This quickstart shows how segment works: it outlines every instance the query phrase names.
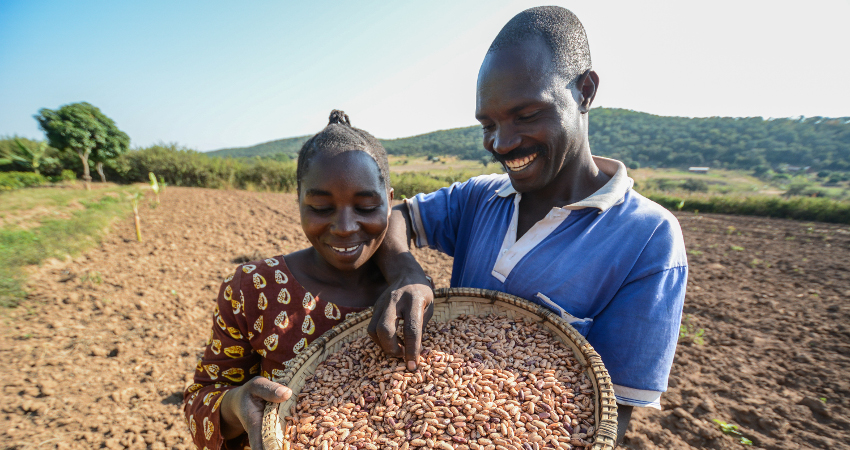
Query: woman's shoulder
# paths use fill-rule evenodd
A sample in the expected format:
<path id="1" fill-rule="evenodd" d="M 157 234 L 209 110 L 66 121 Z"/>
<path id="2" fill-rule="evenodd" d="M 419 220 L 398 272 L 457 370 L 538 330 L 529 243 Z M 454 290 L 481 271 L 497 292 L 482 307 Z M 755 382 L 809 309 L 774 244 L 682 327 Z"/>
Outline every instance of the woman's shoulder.
<path id="1" fill-rule="evenodd" d="M 243 296 L 252 297 L 275 295 L 273 296 L 288 295 L 304 295 L 304 288 L 295 278 L 292 271 L 288 266 L 284 255 L 277 255 L 271 257 L 249 261 L 236 267 L 233 277 L 238 279 L 233 281 L 239 284 L 233 287 L 241 290 Z"/>

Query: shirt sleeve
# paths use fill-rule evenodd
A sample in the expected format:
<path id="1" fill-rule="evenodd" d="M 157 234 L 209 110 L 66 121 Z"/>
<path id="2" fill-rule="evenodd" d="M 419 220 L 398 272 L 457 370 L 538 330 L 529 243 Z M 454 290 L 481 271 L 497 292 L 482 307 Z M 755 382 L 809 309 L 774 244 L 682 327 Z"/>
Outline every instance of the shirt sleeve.
<path id="1" fill-rule="evenodd" d="M 225 443 L 221 435 L 220 414 L 220 406 L 225 393 L 230 390 L 245 383 L 259 373 L 261 358 L 252 348 L 246 334 L 247 327 L 244 315 L 245 298 L 240 287 L 242 270 L 241 266 L 222 283 L 214 310 L 212 330 L 203 356 L 196 366 L 193 384 L 188 387 L 184 393 L 184 412 L 191 436 L 196 448 L 213 450 L 231 447 L 240 449 L 248 445 L 247 435 Z"/>
<path id="2" fill-rule="evenodd" d="M 478 177 L 462 183 L 458 182 L 428 194 L 418 194 L 406 202 L 411 218 L 416 246 L 436 249 L 450 256 L 454 256 L 458 235 L 464 212 L 473 209 L 466 206 L 474 199 Z"/>
<path id="3" fill-rule="evenodd" d="M 677 344 L 687 278 L 687 266 L 680 266 L 661 271 L 630 282 L 623 286 L 604 310 L 595 319 L 587 339 L 600 355 L 612 379 L 617 402 L 625 405 L 654 407 L 660 409 L 660 395 L 665 391 Z"/>

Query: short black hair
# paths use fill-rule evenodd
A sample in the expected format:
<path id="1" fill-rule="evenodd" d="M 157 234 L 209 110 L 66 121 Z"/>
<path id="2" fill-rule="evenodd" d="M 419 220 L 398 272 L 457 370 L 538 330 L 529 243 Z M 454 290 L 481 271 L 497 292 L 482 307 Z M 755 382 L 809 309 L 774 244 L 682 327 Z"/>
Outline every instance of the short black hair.
<path id="1" fill-rule="evenodd" d="M 352 127 L 349 116 L 340 110 L 334 110 L 330 113 L 328 126 L 305 142 L 299 152 L 296 173 L 298 194 L 301 192 L 301 180 L 306 173 L 311 159 L 316 154 L 320 152 L 334 155 L 349 151 L 362 151 L 369 155 L 375 161 L 379 168 L 381 180 L 389 191 L 390 185 L 388 157 L 386 150 L 374 136 L 364 130 Z"/>
<path id="2" fill-rule="evenodd" d="M 553 68 L 571 84 L 575 82 L 577 78 L 591 68 L 591 57 L 586 34 L 583 26 L 577 17 L 570 11 L 564 8 L 556 6 L 542 6 L 528 9 L 514 16 L 501 30 L 492 43 L 488 50 L 488 54 L 502 48 L 518 44 L 530 38 L 537 36 L 541 37 L 550 49 L 553 55 Z"/>

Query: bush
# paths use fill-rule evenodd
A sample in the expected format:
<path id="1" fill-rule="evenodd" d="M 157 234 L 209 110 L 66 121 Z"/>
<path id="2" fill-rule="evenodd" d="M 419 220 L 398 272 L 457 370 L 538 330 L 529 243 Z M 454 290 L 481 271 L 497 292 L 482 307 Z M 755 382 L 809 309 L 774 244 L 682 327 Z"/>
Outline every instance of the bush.
<path id="1" fill-rule="evenodd" d="M 391 185 L 394 190 L 395 199 L 410 198 L 419 193 L 429 193 L 451 184 L 430 174 L 409 172 L 399 174 L 391 173 Z"/>
<path id="2" fill-rule="evenodd" d="M 47 178 L 54 183 L 76 181 L 76 175 L 74 171 L 66 169 L 63 169 L 60 174 L 56 176 L 51 176 Z"/>
<path id="3" fill-rule="evenodd" d="M 48 181 L 44 176 L 31 172 L 0 172 L 0 190 L 10 190 L 35 186 L 46 184 Z"/>
<path id="4" fill-rule="evenodd" d="M 681 183 L 681 187 L 686 190 L 693 192 L 706 192 L 710 189 L 708 183 L 704 180 L 690 178 Z"/>
<path id="5" fill-rule="evenodd" d="M 658 194 L 647 194 L 648 198 L 671 210 L 677 210 L 681 204 L 681 211 L 697 211 L 701 213 L 713 213 L 761 216 L 823 222 L 850 224 L 850 203 L 821 198 L 803 197 L 795 197 L 788 199 L 777 197 L 754 196 L 748 197 L 714 196 L 706 198 L 684 198 Z"/>
<path id="6" fill-rule="evenodd" d="M 237 172 L 236 180 L 236 187 L 243 188 L 250 188 L 271 191 L 277 191 L 290 192 L 295 190 L 297 186 L 296 169 L 296 164 L 294 161 L 290 162 L 282 162 L 274 160 L 263 160 L 257 159 L 251 165 L 247 165 Z"/>
<path id="7" fill-rule="evenodd" d="M 406 198 L 410 198 L 419 193 L 429 193 L 450 185 L 456 182 L 463 182 L 473 177 L 483 174 L 479 171 L 466 171 L 456 172 L 451 171 L 440 174 L 436 174 L 425 172 L 406 172 L 398 174 L 395 173 L 391 174 L 391 184 L 394 190 L 396 199 Z"/>
<path id="8" fill-rule="evenodd" d="M 296 161 L 284 161 L 256 158 L 248 160 L 225 158 L 212 158 L 202 153 L 172 144 L 170 145 L 156 145 L 148 148 L 131 151 L 123 155 L 110 164 L 108 168 L 112 178 L 128 183 L 139 182 L 148 182 L 148 173 L 152 172 L 163 179 L 168 185 L 213 188 L 247 188 L 274 191 L 293 191 L 296 186 Z"/>

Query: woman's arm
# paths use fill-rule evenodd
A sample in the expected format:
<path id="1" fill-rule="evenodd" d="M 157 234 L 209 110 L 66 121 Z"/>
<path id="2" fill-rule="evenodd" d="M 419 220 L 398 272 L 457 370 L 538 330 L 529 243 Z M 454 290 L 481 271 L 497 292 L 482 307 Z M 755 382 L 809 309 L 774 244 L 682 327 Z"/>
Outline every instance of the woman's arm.
<path id="1" fill-rule="evenodd" d="M 249 442 L 257 444 L 252 448 L 262 448 L 261 429 L 262 417 L 266 401 L 280 402 L 289 398 L 292 391 L 259 375 L 261 363 L 260 355 L 254 352 L 248 338 L 248 328 L 245 323 L 241 284 L 243 271 L 241 266 L 221 286 L 215 308 L 211 333 L 203 356 L 197 366 L 193 382 L 184 395 L 184 412 L 194 444 L 198 448 L 218 449 L 222 447 L 225 441 L 233 439 L 248 432 Z M 247 302 L 256 302 L 256 297 L 251 296 L 252 291 L 248 291 Z"/>

